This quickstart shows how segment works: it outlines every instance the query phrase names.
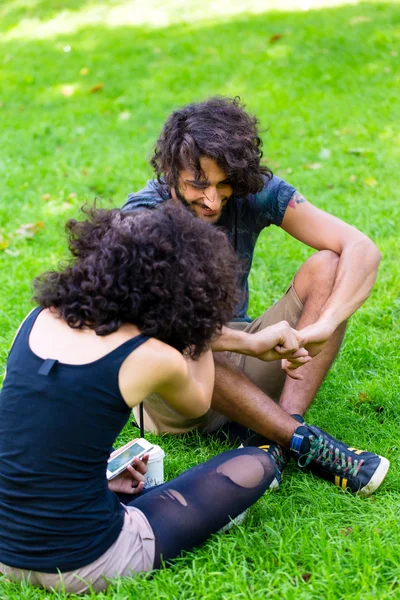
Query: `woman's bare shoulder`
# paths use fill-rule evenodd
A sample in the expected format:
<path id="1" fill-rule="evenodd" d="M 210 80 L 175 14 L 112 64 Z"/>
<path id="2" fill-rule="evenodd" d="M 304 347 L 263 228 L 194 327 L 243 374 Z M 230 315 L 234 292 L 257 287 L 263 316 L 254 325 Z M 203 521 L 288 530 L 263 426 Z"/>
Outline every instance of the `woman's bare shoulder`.
<path id="1" fill-rule="evenodd" d="M 167 344 L 154 338 L 151 338 L 143 344 L 129 355 L 122 364 L 119 374 L 119 384 L 121 392 L 127 403 L 132 406 L 140 402 L 143 398 L 150 394 L 158 391 L 161 386 L 173 380 L 179 380 L 186 377 L 188 368 L 186 361 L 180 352 Z"/>
<path id="2" fill-rule="evenodd" d="M 150 338 L 136 350 L 131 353 L 127 358 L 128 363 L 131 368 L 136 365 L 139 367 L 150 364 L 154 368 L 171 370 L 176 370 L 177 367 L 182 369 L 187 364 L 182 354 L 177 350 L 171 346 L 161 341 L 154 338 Z"/>

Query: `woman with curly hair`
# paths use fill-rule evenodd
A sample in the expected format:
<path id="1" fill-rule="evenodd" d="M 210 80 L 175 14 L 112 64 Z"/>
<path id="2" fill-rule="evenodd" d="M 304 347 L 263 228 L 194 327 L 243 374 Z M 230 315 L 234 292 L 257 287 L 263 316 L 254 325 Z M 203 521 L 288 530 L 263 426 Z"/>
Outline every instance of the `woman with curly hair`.
<path id="1" fill-rule="evenodd" d="M 166 203 L 162 208 L 132 212 L 117 210 L 91 210 L 85 221 L 70 220 L 67 225 L 72 261 L 62 269 L 44 274 L 34 282 L 37 307 L 23 320 L 7 360 L 7 372 L 0 396 L 0 571 L 16 581 L 27 577 L 33 585 L 81 593 L 91 586 L 95 590 L 105 589 L 109 578 L 150 570 L 202 542 L 255 502 L 269 487 L 277 474 L 272 459 L 261 449 L 252 447 L 229 451 L 187 471 L 176 478 L 141 495 L 146 461 L 140 461 L 109 483 L 106 478 L 107 461 L 114 440 L 127 421 L 132 409 L 151 393 L 160 393 L 174 411 L 194 420 L 209 410 L 214 380 L 214 367 L 209 343 L 232 316 L 236 304 L 237 262 L 225 235 L 190 214 L 186 209 Z"/>

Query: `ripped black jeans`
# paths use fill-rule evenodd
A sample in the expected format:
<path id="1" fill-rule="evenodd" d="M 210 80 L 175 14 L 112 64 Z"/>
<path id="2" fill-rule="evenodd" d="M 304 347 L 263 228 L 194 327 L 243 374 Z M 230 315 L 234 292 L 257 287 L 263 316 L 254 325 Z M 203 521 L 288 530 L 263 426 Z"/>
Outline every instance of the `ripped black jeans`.
<path id="1" fill-rule="evenodd" d="M 256 447 L 247 447 L 222 453 L 208 461 L 186 471 L 176 478 L 152 489 L 133 500 L 129 497 L 130 502 L 126 502 L 126 496 L 119 495 L 121 501 L 142 511 L 148 519 L 155 535 L 155 568 L 159 567 L 162 560 L 166 561 L 180 554 L 182 550 L 189 550 L 205 541 L 212 533 L 216 532 L 249 507 L 268 489 L 275 477 L 276 467 L 272 459 L 262 450 Z"/>

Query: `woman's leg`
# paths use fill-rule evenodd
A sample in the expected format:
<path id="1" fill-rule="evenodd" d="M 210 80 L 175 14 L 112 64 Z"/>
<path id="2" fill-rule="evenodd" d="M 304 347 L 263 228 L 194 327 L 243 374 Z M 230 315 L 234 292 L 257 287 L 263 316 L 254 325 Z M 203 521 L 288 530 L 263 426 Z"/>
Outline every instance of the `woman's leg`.
<path id="1" fill-rule="evenodd" d="M 162 487 L 160 486 L 164 484 L 158 484 L 160 485 L 156 485 L 149 488 L 145 488 L 137 495 L 119 492 L 114 492 L 115 494 L 118 498 L 120 502 L 126 506 L 128 505 L 133 506 L 136 499 L 140 498 L 151 491 L 155 490 L 157 488 Z"/>
<path id="2" fill-rule="evenodd" d="M 159 567 L 162 560 L 168 560 L 180 554 L 181 550 L 189 550 L 205 541 L 212 533 L 216 532 L 255 502 L 269 487 L 276 475 L 276 466 L 267 453 L 256 447 L 247 447 L 240 449 L 227 451 L 202 464 L 192 468 L 173 480 L 162 485 L 131 502 L 130 505 L 142 511 L 147 518 L 155 535 L 155 568 Z"/>
<path id="3" fill-rule="evenodd" d="M 69 593 L 84 593 L 92 586 L 95 591 L 106 589 L 108 579 L 151 569 L 153 535 L 155 536 L 155 568 L 159 567 L 162 559 L 169 560 L 180 554 L 181 550 L 188 550 L 200 544 L 255 502 L 268 488 L 276 476 L 275 464 L 267 453 L 255 446 L 225 452 L 185 472 L 174 480 L 153 488 L 138 497 L 123 495 L 132 502 L 126 505 L 139 509 L 147 519 L 135 511 L 127 515 L 120 537 L 99 559 L 78 570 L 62 574 L 38 574 L 39 579 L 30 579 L 31 583 L 49 589 L 63 589 Z M 25 571 L 2 566 L 2 571 L 14 579 L 21 580 Z M 146 521 L 153 528 L 151 532 Z M 141 533 L 138 537 L 138 527 Z"/>

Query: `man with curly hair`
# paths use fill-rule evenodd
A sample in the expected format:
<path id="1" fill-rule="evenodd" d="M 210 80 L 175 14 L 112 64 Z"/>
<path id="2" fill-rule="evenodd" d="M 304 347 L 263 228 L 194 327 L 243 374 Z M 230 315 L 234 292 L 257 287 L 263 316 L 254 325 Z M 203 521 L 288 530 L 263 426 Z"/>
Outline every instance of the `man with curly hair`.
<path id="1" fill-rule="evenodd" d="M 157 142 L 151 163 L 157 176 L 142 190 L 129 196 L 125 209 L 152 207 L 171 198 L 187 207 L 198 218 L 225 229 L 245 267 L 241 283 L 243 294 L 236 317 L 213 344 L 216 375 L 212 407 L 205 417 L 195 420 L 183 419 L 171 411 L 161 397 L 153 396 L 144 402 L 146 429 L 158 432 L 182 433 L 196 428 L 205 433 L 219 430 L 244 433 L 247 429 L 257 433 L 243 443 L 263 446 L 271 454 L 282 472 L 289 457 L 288 440 L 282 433 L 291 419 L 301 424 L 297 431 L 299 448 L 311 430 L 311 451 L 307 445 L 304 460 L 315 473 L 352 492 L 371 493 L 384 478 L 388 465 L 380 457 L 351 448 L 316 428 L 307 428 L 303 418 L 335 358 L 341 345 L 347 320 L 367 299 L 373 286 L 381 256 L 376 246 L 367 236 L 335 217 L 313 206 L 293 186 L 276 176 L 262 162 L 262 143 L 257 129 L 258 119 L 245 111 L 239 99 L 213 97 L 204 102 L 191 104 L 173 112 L 167 120 Z M 298 270 L 283 297 L 259 317 L 252 320 L 248 315 L 248 278 L 257 239 L 262 230 L 271 225 L 281 227 L 285 232 L 317 251 Z M 268 350 L 272 333 L 278 332 L 280 341 L 272 352 Z M 293 338 L 294 327 L 301 335 Z"/>

